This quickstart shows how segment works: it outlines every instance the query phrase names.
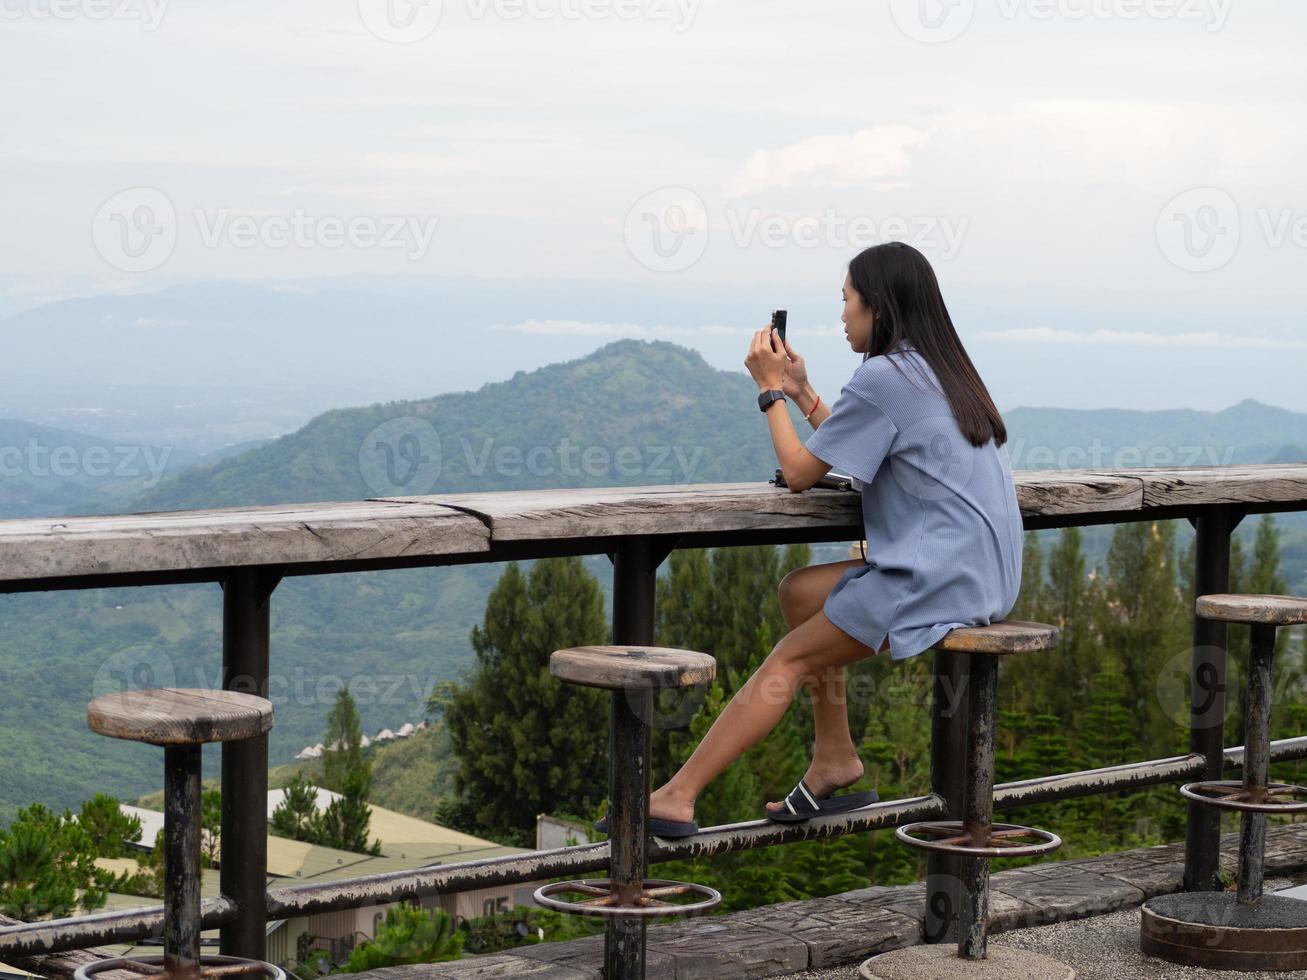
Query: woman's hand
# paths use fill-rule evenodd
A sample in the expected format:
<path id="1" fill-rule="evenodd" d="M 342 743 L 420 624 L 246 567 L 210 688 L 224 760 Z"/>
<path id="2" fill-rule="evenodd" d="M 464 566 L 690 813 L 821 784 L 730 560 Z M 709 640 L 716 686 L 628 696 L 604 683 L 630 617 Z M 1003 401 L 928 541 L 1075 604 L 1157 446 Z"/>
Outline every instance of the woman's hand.
<path id="1" fill-rule="evenodd" d="M 800 397 L 808 390 L 808 378 L 805 360 L 793 350 L 786 340 L 784 348 L 789 360 L 785 370 L 782 389 L 787 396 L 797 404 Z"/>
<path id="2" fill-rule="evenodd" d="M 782 390 L 787 366 L 787 355 L 785 350 L 774 337 L 774 332 L 770 326 L 754 334 L 745 364 L 754 380 L 762 391 L 773 390 Z"/>

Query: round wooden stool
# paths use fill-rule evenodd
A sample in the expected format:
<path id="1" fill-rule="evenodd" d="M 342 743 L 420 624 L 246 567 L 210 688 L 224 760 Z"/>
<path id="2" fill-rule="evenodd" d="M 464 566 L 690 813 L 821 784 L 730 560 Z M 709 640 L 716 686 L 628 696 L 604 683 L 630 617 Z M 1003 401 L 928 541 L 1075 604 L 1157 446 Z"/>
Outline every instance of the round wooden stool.
<path id="1" fill-rule="evenodd" d="M 1191 892 L 1160 896 L 1145 902 L 1141 910 L 1141 951 L 1184 965 L 1253 971 L 1284 971 L 1307 969 L 1307 902 L 1263 893 L 1266 814 L 1307 812 L 1307 788 L 1269 782 L 1272 671 L 1278 628 L 1307 623 L 1307 599 L 1288 596 L 1215 594 L 1197 597 L 1195 610 L 1201 618 L 1251 626 L 1244 729 L 1243 780 L 1189 782 L 1179 788 L 1187 799 L 1218 808 L 1242 813 L 1237 892 Z"/>
<path id="2" fill-rule="evenodd" d="M 614 980 L 644 978 L 645 928 L 648 918 L 701 913 L 721 904 L 721 893 L 706 886 L 644 877 L 647 868 L 648 804 L 650 789 L 650 725 L 655 690 L 684 688 L 710 682 L 715 676 L 715 658 L 700 652 L 650 646 L 589 646 L 557 650 L 550 656 L 549 673 L 563 681 L 612 691 L 610 716 L 609 811 L 610 878 L 549 883 L 535 890 L 533 898 L 541 906 L 568 913 L 608 917 L 605 940 L 605 976 Z M 568 892 L 588 896 L 577 901 L 553 897 Z M 689 896 L 689 903 L 669 900 Z"/>
<path id="3" fill-rule="evenodd" d="M 1001 657 L 1052 650 L 1059 644 L 1060 632 L 1056 626 L 1022 621 L 1001 621 L 985 626 L 954 628 L 932 648 L 968 656 L 969 718 L 963 821 L 921 821 L 896 828 L 896 838 L 914 848 L 960 856 L 961 897 L 956 955 L 943 954 L 936 945 L 914 946 L 873 957 L 862 964 L 860 974 L 866 978 L 926 977 L 938 968 L 940 975 L 967 976 L 962 961 L 976 961 L 986 959 L 990 859 L 997 857 L 1022 857 L 1050 852 L 1062 844 L 1060 837 L 1050 832 L 1013 824 L 993 823 L 993 792 L 998 661 Z M 1053 960 L 1023 951 L 1003 950 L 1005 970 L 1030 969 L 1038 976 L 1073 977 L 1075 972 Z"/>
<path id="4" fill-rule="evenodd" d="M 197 689 L 156 689 L 116 693 L 95 698 L 88 706 L 88 727 L 101 735 L 163 746 L 165 758 L 164 799 L 164 955 L 158 956 L 106 959 L 81 966 L 75 973 L 76 980 L 83 980 L 103 971 L 123 969 L 180 980 L 237 974 L 263 974 L 278 980 L 285 980 L 285 972 L 269 963 L 229 956 L 200 956 L 201 747 L 206 743 L 234 741 L 265 735 L 273 725 L 273 706 L 268 700 L 243 693 Z"/>

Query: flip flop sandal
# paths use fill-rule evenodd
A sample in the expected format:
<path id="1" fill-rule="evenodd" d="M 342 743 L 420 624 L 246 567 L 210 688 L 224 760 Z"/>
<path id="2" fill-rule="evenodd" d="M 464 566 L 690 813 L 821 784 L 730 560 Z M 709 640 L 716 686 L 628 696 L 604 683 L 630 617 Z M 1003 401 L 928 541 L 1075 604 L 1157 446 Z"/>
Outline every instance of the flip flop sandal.
<path id="1" fill-rule="evenodd" d="M 817 800 L 801 779 L 784 801 L 784 807 L 777 812 L 764 807 L 767 818 L 777 822 L 790 823 L 801 822 L 820 815 L 846 812 L 867 806 L 878 801 L 879 797 L 876 791 L 864 791 L 837 796 L 829 795 Z"/>
<path id="2" fill-rule="evenodd" d="M 653 817 L 647 817 L 649 835 L 667 838 L 679 838 L 692 836 L 700 832 L 696 821 L 675 821 Z M 595 829 L 601 833 L 608 834 L 608 815 L 604 817 L 594 823 Z"/>

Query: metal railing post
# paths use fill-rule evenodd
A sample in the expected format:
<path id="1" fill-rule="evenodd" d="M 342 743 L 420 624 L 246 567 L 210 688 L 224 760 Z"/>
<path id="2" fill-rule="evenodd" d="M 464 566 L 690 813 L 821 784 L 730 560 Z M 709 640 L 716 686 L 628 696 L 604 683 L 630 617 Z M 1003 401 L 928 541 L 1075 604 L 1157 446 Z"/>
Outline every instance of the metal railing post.
<path id="1" fill-rule="evenodd" d="M 654 606 L 657 568 L 663 558 L 648 537 L 623 538 L 613 554 L 613 642 L 617 645 L 652 644 L 654 637 Z M 639 773 L 629 769 L 630 753 L 646 740 L 642 721 L 632 711 L 626 696 L 632 692 L 615 692 L 610 725 L 609 785 L 612 793 L 625 795 L 628 814 L 636 812 L 635 798 L 648 799 L 650 788 L 648 746 Z M 612 917 L 606 920 L 604 962 L 605 976 L 611 980 L 641 980 L 644 976 L 647 921 L 644 917 Z M 615 883 L 643 883 L 648 865 L 646 826 L 610 827 L 610 876 Z"/>
<path id="2" fill-rule="evenodd" d="M 233 855 L 236 859 L 220 861 L 220 886 L 222 894 L 236 904 L 239 913 L 236 921 L 220 929 L 220 953 L 258 960 L 266 960 L 267 796 L 268 748 L 266 735 L 222 744 L 220 848 L 223 855 Z M 236 570 L 223 579 L 223 688 L 268 698 L 269 683 L 270 596 L 280 576 L 255 568 Z"/>
<path id="3" fill-rule="evenodd" d="M 1190 751 L 1205 757 L 1207 763 L 1202 781 L 1218 781 L 1222 776 L 1226 706 L 1226 650 L 1228 631 L 1226 623 L 1202 618 L 1193 609 L 1193 645 L 1190 679 Z M 1243 516 L 1229 507 L 1215 507 L 1193 520 L 1196 533 L 1194 581 L 1197 596 L 1229 592 L 1230 535 Z M 1186 891 L 1220 891 L 1219 863 L 1220 810 L 1189 800 L 1186 826 L 1184 884 Z"/>

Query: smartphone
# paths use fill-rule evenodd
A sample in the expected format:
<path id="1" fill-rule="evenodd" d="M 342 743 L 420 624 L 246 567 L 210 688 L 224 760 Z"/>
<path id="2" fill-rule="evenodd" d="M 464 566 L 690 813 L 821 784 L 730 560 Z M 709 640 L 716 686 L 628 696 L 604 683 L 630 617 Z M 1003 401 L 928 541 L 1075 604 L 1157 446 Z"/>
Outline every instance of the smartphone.
<path id="1" fill-rule="evenodd" d="M 852 477 L 834 472 L 829 472 L 814 484 L 814 488 L 830 489 L 844 491 L 855 491 Z M 767 483 L 773 484 L 779 488 L 787 488 L 789 483 L 784 479 L 783 470 L 778 468 L 775 472 L 774 478 Z"/>
<path id="2" fill-rule="evenodd" d="M 786 339 L 787 310 L 775 310 L 772 315 L 771 326 L 777 333 L 783 346 Z"/>

